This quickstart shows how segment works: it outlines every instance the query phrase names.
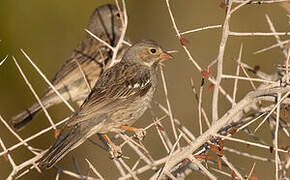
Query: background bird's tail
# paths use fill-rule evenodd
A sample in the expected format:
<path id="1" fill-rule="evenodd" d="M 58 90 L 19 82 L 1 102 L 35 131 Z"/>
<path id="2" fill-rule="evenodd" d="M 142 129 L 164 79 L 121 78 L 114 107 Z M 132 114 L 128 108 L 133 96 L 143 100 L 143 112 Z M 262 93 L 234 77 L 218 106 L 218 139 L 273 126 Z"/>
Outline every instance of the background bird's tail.
<path id="1" fill-rule="evenodd" d="M 82 130 L 80 126 L 76 125 L 70 129 L 68 133 L 64 136 L 60 135 L 53 146 L 43 155 L 39 161 L 39 167 L 51 168 L 54 164 L 60 160 L 69 152 L 77 147 L 81 144 L 86 140 L 86 136 L 87 130 Z"/>
<path id="2" fill-rule="evenodd" d="M 40 105 L 37 103 L 35 103 L 29 108 L 24 111 L 13 117 L 12 118 L 12 124 L 15 129 L 20 130 L 26 126 L 33 118 L 36 114 L 42 110 Z"/>
<path id="3" fill-rule="evenodd" d="M 42 111 L 42 109 L 39 103 L 34 103 L 33 105 L 24 111 L 13 117 L 12 116 L 11 122 L 14 128 L 18 130 L 22 130 L 33 118 L 36 115 L 40 112 Z M 48 108 L 53 105 L 58 104 L 63 101 L 56 95 L 52 93 L 46 93 L 46 95 L 41 98 L 41 101 L 44 107 L 47 108 Z"/>

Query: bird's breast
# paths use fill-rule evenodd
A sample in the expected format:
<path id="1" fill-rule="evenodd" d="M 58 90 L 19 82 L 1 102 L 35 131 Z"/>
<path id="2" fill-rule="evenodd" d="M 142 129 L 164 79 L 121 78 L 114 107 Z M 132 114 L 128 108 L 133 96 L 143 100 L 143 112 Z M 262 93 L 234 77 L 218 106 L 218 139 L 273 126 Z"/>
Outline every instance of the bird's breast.
<path id="1" fill-rule="evenodd" d="M 141 97 L 137 97 L 139 98 L 133 102 L 114 111 L 108 119 L 104 122 L 104 126 L 103 127 L 99 133 L 115 132 L 117 133 L 121 131 L 120 126 L 126 125 L 130 126 L 132 125 L 142 116 L 149 106 L 154 94 L 155 88 L 151 88 L 147 93 L 147 94 Z"/>

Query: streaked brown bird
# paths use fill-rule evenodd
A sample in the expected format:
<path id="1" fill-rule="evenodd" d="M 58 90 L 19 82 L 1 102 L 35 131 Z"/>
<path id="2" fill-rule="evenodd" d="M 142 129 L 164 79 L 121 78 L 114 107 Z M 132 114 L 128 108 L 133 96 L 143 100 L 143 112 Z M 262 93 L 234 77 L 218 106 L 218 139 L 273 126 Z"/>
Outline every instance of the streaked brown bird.
<path id="1" fill-rule="evenodd" d="M 112 57 L 112 50 L 88 34 L 73 52 L 72 56 L 67 61 L 60 69 L 52 80 L 52 83 L 55 87 L 65 99 L 73 101 L 80 105 L 81 105 L 90 92 L 89 88 L 86 84 L 84 76 L 82 74 L 81 70 L 83 71 L 90 87 L 93 87 L 101 73 L 110 65 Z M 95 9 L 91 16 L 89 21 L 88 30 L 114 47 L 118 42 L 122 31 L 121 16 L 116 6 L 111 4 L 106 4 Z M 15 128 L 21 130 L 38 112 L 42 111 L 40 104 L 36 103 L 21 113 L 12 118 L 12 123 Z M 41 99 L 42 102 L 45 108 L 61 103 L 62 101 L 52 89 L 48 88 Z M 127 47 L 126 46 L 122 46 L 118 56 L 120 59 Z"/>
<path id="2" fill-rule="evenodd" d="M 55 143 L 42 157 L 39 162 L 39 166 L 49 168 L 66 155 L 66 154 L 80 145 L 88 138 L 96 133 L 103 134 L 110 132 L 118 132 L 122 131 L 122 126 L 130 126 L 138 119 L 142 116 L 150 104 L 157 84 L 157 69 L 159 62 L 170 59 L 173 57 L 166 52 L 154 41 L 148 40 L 144 40 L 135 44 L 126 51 L 121 61 L 110 68 L 101 75 L 88 97 L 81 106 L 79 111 L 73 115 L 65 126 L 68 131 L 65 136 L 59 136 Z"/>

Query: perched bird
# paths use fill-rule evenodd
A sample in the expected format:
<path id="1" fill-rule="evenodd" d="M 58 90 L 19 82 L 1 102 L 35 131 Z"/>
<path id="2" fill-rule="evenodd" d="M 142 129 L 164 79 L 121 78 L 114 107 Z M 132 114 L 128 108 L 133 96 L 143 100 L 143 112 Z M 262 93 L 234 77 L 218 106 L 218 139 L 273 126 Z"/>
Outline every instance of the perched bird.
<path id="1" fill-rule="evenodd" d="M 72 56 L 68 60 L 60 69 L 52 80 L 52 83 L 55 87 L 65 99 L 73 101 L 80 105 L 81 105 L 90 92 L 90 88 L 86 84 L 85 79 L 81 71 L 83 71 L 90 87 L 93 87 L 99 76 L 110 64 L 112 57 L 112 50 L 88 34 L 73 52 Z M 116 6 L 111 4 L 106 4 L 95 9 L 91 16 L 89 21 L 88 30 L 114 47 L 118 43 L 122 30 L 121 16 Z M 22 129 L 38 112 L 42 111 L 40 104 L 36 103 L 21 113 L 12 118 L 12 123 L 15 129 Z M 42 103 L 46 108 L 61 103 L 62 101 L 52 89 L 48 88 L 41 99 Z M 118 56 L 120 59 L 127 47 L 126 46 L 121 46 Z"/>
<path id="2" fill-rule="evenodd" d="M 70 151 L 74 149 L 84 142 L 88 138 L 96 133 L 101 134 L 105 134 L 109 132 L 118 132 L 122 131 L 122 126 L 130 126 L 138 119 L 142 116 L 150 104 L 157 84 L 157 71 L 158 63 L 172 58 L 173 57 L 163 50 L 155 41 L 147 40 L 143 40 L 130 47 L 125 53 L 121 61 L 110 68 L 101 75 L 91 92 L 79 109 L 79 111 L 72 116 L 65 126 L 68 131 L 65 136 L 59 136 L 55 143 L 42 157 L 39 162 L 39 166 L 49 168 L 66 155 Z"/>

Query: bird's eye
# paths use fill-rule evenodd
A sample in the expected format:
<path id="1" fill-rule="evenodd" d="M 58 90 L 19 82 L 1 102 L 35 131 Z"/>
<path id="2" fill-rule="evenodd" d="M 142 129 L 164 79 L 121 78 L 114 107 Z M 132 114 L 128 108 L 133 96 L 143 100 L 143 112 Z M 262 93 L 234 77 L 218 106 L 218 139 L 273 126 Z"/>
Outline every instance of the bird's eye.
<path id="1" fill-rule="evenodd" d="M 150 51 L 153 55 L 154 54 L 158 51 L 156 49 L 152 48 L 151 47 Z"/>

